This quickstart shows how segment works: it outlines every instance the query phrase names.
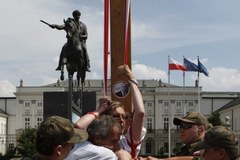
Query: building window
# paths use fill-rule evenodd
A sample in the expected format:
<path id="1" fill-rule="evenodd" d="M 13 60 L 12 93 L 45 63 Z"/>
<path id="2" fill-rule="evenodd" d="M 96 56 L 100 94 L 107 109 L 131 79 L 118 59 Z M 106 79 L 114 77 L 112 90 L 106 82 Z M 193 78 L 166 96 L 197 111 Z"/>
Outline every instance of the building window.
<path id="1" fill-rule="evenodd" d="M 169 106 L 169 101 L 164 101 L 163 104 L 163 106 Z"/>
<path id="2" fill-rule="evenodd" d="M 189 101 L 188 104 L 189 106 L 193 106 L 194 104 L 194 102 L 193 101 Z"/>
<path id="3" fill-rule="evenodd" d="M 38 107 L 42 107 L 43 106 L 43 102 L 42 101 L 38 101 L 37 104 Z"/>
<path id="4" fill-rule="evenodd" d="M 25 101 L 24 104 L 25 107 L 30 107 L 30 101 Z"/>
<path id="5" fill-rule="evenodd" d="M 152 124 L 153 126 L 152 119 L 153 118 L 147 118 L 147 128 L 148 130 L 152 130 Z"/>
<path id="6" fill-rule="evenodd" d="M 165 117 L 163 123 L 164 121 L 164 130 L 168 130 L 169 124 L 169 118 L 167 117 Z"/>
<path id="7" fill-rule="evenodd" d="M 147 102 L 147 107 L 152 107 L 152 102 Z"/>
<path id="8" fill-rule="evenodd" d="M 37 127 L 39 127 L 41 123 L 43 120 L 43 119 L 39 117 L 38 119 L 37 117 Z"/>
<path id="9" fill-rule="evenodd" d="M 182 101 L 176 101 L 176 106 L 182 106 Z"/>
<path id="10" fill-rule="evenodd" d="M 30 118 L 25 118 L 24 121 L 25 119 L 24 125 L 25 123 L 25 128 L 27 128 L 31 127 L 30 122 Z"/>
<path id="11" fill-rule="evenodd" d="M 152 152 L 152 147 L 151 142 L 146 142 L 146 154 L 151 154 Z"/>

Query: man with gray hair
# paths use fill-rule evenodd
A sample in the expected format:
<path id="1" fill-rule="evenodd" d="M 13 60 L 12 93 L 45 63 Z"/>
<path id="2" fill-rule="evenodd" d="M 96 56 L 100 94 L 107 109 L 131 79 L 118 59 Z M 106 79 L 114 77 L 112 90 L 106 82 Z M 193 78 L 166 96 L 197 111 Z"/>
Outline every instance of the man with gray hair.
<path id="1" fill-rule="evenodd" d="M 118 121 L 114 118 L 112 116 L 104 115 L 100 115 L 100 116 L 93 120 L 87 129 L 89 136 L 88 140 L 82 143 L 76 144 L 73 149 L 70 153 L 66 160 L 92 159 L 101 160 L 116 160 L 120 159 L 129 160 L 131 159 L 131 155 L 126 151 L 122 149 L 120 149 L 118 142 L 122 133 L 122 128 Z"/>

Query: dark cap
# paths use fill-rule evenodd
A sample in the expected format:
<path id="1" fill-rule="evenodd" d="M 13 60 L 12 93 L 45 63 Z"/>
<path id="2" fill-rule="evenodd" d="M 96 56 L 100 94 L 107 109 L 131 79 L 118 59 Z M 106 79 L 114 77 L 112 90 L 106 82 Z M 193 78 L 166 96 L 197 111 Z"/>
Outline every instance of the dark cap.
<path id="1" fill-rule="evenodd" d="M 238 151 L 238 146 L 237 148 L 238 143 L 237 139 L 235 135 L 231 130 L 224 126 L 216 126 L 210 129 L 206 132 L 205 137 L 203 141 L 198 143 L 196 147 L 199 149 L 204 149 L 209 146 L 212 147 L 220 147 L 224 148 L 237 149 Z"/>
<path id="2" fill-rule="evenodd" d="M 206 130 L 209 126 L 209 124 L 207 118 L 205 116 L 198 112 L 187 112 L 186 115 L 181 118 L 174 118 L 173 122 L 175 125 L 179 125 L 183 122 L 188 123 L 199 125 L 203 125 L 205 128 Z"/>
<path id="3" fill-rule="evenodd" d="M 44 146 L 54 147 L 60 144 L 71 143 L 77 143 L 83 141 L 85 141 L 88 137 L 88 135 L 86 131 L 80 129 L 74 128 L 72 124 L 69 119 L 64 118 L 59 116 L 53 116 L 49 117 L 42 122 L 37 131 L 36 140 L 36 149 L 41 152 L 42 151 Z"/>

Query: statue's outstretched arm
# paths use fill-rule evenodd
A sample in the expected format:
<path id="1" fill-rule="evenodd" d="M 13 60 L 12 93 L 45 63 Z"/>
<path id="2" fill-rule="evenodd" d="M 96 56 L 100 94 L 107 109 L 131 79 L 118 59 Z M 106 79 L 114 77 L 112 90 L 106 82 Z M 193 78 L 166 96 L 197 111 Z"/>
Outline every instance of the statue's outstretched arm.
<path id="1" fill-rule="evenodd" d="M 47 22 L 43 20 L 41 20 L 39 21 L 45 24 L 54 29 L 57 28 L 55 29 L 61 30 L 65 29 L 65 24 L 61 25 L 54 24 L 50 24 Z"/>
<path id="2" fill-rule="evenodd" d="M 62 25 L 53 24 L 49 25 L 49 26 L 54 29 L 55 28 L 59 30 L 61 30 L 65 29 L 65 25 L 64 24 Z"/>

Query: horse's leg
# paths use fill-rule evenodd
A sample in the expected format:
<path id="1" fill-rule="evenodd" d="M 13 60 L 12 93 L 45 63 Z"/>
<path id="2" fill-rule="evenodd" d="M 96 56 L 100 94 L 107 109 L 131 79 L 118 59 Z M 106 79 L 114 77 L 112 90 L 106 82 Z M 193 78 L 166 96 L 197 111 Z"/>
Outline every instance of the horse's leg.
<path id="1" fill-rule="evenodd" d="M 63 81 L 64 79 L 64 64 L 62 64 L 61 67 L 61 73 L 60 80 Z"/>

